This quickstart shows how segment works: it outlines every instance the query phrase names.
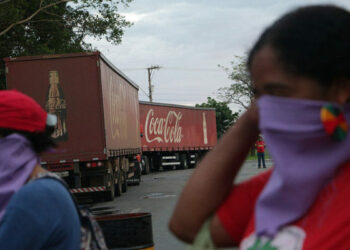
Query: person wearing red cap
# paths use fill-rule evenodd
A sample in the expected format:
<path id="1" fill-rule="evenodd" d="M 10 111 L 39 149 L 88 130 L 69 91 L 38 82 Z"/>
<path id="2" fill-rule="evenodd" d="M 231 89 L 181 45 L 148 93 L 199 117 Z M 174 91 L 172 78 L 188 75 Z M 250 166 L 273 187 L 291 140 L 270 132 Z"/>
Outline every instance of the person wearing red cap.
<path id="1" fill-rule="evenodd" d="M 47 113 L 31 98 L 17 91 L 11 90 L 2 90 L 0 94 L 0 249 L 80 249 L 80 220 L 74 202 L 65 187 L 59 182 L 52 178 L 36 178 L 47 171 L 40 166 L 40 154 L 56 146 L 51 136 L 58 119 L 55 116 Z"/>

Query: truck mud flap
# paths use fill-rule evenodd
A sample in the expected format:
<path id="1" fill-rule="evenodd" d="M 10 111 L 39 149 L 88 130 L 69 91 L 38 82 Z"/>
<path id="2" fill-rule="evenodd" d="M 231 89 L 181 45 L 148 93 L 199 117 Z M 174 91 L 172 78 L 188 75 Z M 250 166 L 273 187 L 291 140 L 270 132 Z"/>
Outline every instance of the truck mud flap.
<path id="1" fill-rule="evenodd" d="M 70 189 L 70 190 L 73 194 L 80 193 L 85 193 L 98 192 L 107 191 L 106 186 L 96 186 L 98 187 L 94 187 L 78 188 Z"/>

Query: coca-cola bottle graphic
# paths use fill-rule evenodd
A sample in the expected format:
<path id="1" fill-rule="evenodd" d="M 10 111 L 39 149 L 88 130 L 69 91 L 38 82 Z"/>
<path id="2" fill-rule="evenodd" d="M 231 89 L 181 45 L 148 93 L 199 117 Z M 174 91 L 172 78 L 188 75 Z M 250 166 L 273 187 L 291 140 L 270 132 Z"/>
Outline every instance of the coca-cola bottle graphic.
<path id="1" fill-rule="evenodd" d="M 63 94 L 63 91 L 59 83 L 59 76 L 58 71 L 49 71 L 49 88 L 47 96 L 46 103 L 45 107 L 47 112 L 51 114 L 55 114 L 57 117 L 57 124 L 53 133 L 52 136 L 56 141 L 63 141 L 68 139 L 68 136 L 66 124 L 66 101 Z"/>
<path id="2" fill-rule="evenodd" d="M 208 144 L 207 129 L 206 117 L 204 111 L 203 113 L 203 130 L 204 140 L 204 144 Z"/>

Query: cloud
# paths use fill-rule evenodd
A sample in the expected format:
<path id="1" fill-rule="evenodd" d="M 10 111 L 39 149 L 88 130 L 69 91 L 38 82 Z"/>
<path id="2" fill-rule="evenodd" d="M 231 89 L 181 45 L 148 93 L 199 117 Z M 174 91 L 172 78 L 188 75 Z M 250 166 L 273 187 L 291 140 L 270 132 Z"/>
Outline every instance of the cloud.
<path id="1" fill-rule="evenodd" d="M 217 64 L 229 66 L 230 61 L 234 59 L 234 55 L 244 55 L 251 47 L 263 30 L 280 16 L 296 7 L 305 5 L 306 1 L 302 0 L 237 0 L 233 1 L 225 0 L 214 1 L 210 0 L 164 0 L 160 1 L 154 0 L 135 0 L 128 8 L 121 11 L 127 20 L 134 22 L 133 26 L 125 31 L 122 44 L 118 46 L 111 45 L 103 40 L 99 41 L 89 40 L 111 60 L 115 65 L 121 69 L 143 89 L 147 92 L 148 86 L 146 68 L 156 64 L 165 67 L 154 73 L 153 82 L 155 86 L 154 97 L 155 101 L 183 104 L 205 102 L 207 96 L 215 97 L 217 89 L 229 85 L 230 81 L 224 71 L 207 71 L 194 69 L 217 69 Z M 332 3 L 350 9 L 350 1 L 346 0 L 321 1 L 309 0 L 307 4 L 319 4 Z M 147 100 L 147 96 L 140 90 L 140 96 L 141 100 Z M 172 70 L 166 68 L 184 68 L 188 70 Z"/>
<path id="2" fill-rule="evenodd" d="M 131 22 L 135 23 L 139 22 L 148 16 L 146 13 L 141 14 L 136 12 L 132 12 L 128 13 L 120 13 L 121 15 L 125 17 L 126 20 Z"/>

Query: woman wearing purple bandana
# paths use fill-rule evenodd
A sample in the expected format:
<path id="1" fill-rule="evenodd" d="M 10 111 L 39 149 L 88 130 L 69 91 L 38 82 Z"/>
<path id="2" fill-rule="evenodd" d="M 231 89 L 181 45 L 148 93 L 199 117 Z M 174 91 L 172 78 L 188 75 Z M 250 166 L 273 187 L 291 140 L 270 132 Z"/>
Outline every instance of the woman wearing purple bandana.
<path id="1" fill-rule="evenodd" d="M 47 249 L 58 250 L 62 249 L 75 250 L 80 249 L 80 220 L 74 203 L 70 195 L 64 186 L 56 180 L 47 178 L 36 178 L 47 171 L 41 167 L 39 157 L 41 153 L 51 149 L 55 144 L 50 137 L 58 118 L 47 113 L 31 98 L 17 91 L 1 90 L 0 95 L 0 249 L 8 250 Z"/>
<path id="2" fill-rule="evenodd" d="M 264 31 L 250 52 L 247 66 L 251 74 L 256 101 L 203 160 L 193 174 L 183 192 L 170 222 L 170 229 L 181 239 L 197 246 L 201 249 L 213 249 L 217 246 L 238 246 L 242 249 L 256 250 L 263 249 L 350 249 L 350 135 L 348 135 L 348 125 L 350 118 L 350 12 L 334 6 L 327 6 L 304 7 L 291 12 L 279 19 Z M 232 186 L 235 177 L 260 132 L 263 136 L 275 164 L 274 168 L 245 182 Z"/>

